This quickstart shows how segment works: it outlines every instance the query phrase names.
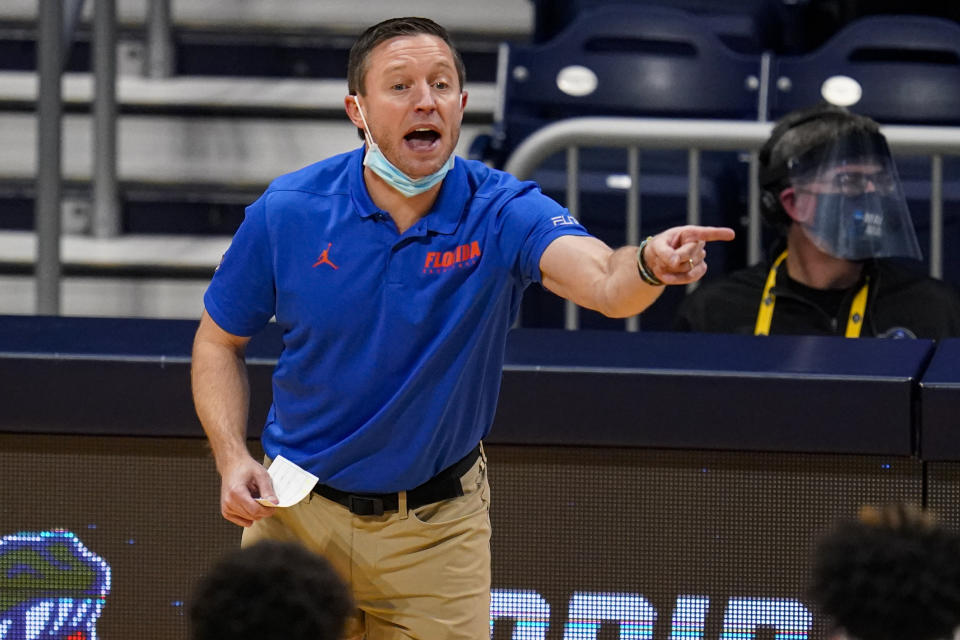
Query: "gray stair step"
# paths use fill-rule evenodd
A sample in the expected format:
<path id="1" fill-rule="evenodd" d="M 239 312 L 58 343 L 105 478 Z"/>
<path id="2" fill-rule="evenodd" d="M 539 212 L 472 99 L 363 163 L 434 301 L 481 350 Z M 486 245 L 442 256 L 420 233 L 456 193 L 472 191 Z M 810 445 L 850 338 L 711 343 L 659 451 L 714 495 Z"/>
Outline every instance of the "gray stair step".
<path id="1" fill-rule="evenodd" d="M 167 79 L 153 79 L 121 74 L 117 79 L 117 99 L 121 107 L 135 107 L 146 112 L 152 108 L 175 113 L 177 109 L 221 111 L 255 109 L 287 116 L 291 114 L 305 117 L 343 113 L 343 103 L 347 90 L 346 80 L 252 78 L 224 77 L 175 77 Z M 37 98 L 38 80 L 36 73 L 20 71 L 0 71 L 0 102 L 13 106 L 34 107 Z M 468 83 L 468 113 L 473 121 L 491 121 L 496 100 L 496 86 L 491 83 Z M 93 75 L 85 73 L 68 73 L 63 75 L 62 96 L 67 105 L 90 105 L 93 95 Z"/>
<path id="2" fill-rule="evenodd" d="M 118 118 L 118 178 L 123 183 L 162 187 L 218 187 L 248 191 L 263 189 L 273 178 L 335 154 L 357 148 L 361 143 L 354 128 L 344 115 L 341 120 L 324 120 L 134 115 L 123 115 Z M 36 117 L 33 113 L 0 112 L 0 181 L 31 181 L 36 177 L 37 160 Z M 91 119 L 89 115 L 67 114 L 63 122 L 63 175 L 66 180 L 85 182 L 91 179 L 93 149 Z M 463 129 L 456 153 L 464 156 L 473 137 L 488 127 L 466 124 Z"/>
<path id="3" fill-rule="evenodd" d="M 171 13 L 174 27 L 225 30 L 241 30 L 249 32 L 290 31 L 302 32 L 306 30 L 357 36 L 366 27 L 385 19 L 402 15 L 430 17 L 453 33 L 491 37 L 524 37 L 533 30 L 533 3 L 529 0 L 486 0 L 479 2 L 440 0 L 405 0 L 401 6 L 390 0 L 258 0 L 173 0 Z M 38 1 L 34 0 L 3 0 L 0 4 L 0 21 L 29 22 L 36 20 Z M 125 26 L 143 26 L 149 0 L 118 0 L 117 5 L 118 21 Z M 85 2 L 85 18 L 89 20 L 94 2 Z"/>

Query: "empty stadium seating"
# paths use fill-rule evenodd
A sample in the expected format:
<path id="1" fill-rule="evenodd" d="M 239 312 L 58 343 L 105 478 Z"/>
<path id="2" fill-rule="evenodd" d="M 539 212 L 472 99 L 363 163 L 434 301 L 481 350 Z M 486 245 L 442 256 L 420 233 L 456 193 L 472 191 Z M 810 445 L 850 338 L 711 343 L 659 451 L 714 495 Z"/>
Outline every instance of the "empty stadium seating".
<path id="1" fill-rule="evenodd" d="M 830 1 L 738 0 L 724 4 L 698 0 L 501 0 L 473 5 L 427 0 L 404 2 L 404 13 L 429 15 L 449 27 L 466 60 L 470 98 L 458 152 L 502 167 L 516 146 L 548 122 L 587 115 L 756 120 L 770 119 L 818 100 L 825 74 L 857 77 L 864 95 L 852 108 L 885 123 L 960 125 L 960 26 L 951 21 L 921 16 L 860 18 L 815 50 L 805 50 L 796 29 Z M 228 6 L 217 0 L 173 0 L 173 76 L 157 78 L 144 77 L 147 1 L 118 0 L 119 42 L 119 174 L 125 236 L 188 237 L 224 245 L 242 217 L 244 208 L 274 176 L 360 144 L 342 116 L 346 51 L 359 29 L 397 12 L 394 3 L 331 1 L 319 6 L 294 0 L 265 0 Z M 0 277 L 15 278 L 20 293 L 31 270 L 34 184 L 36 168 L 36 2 L 11 0 L 0 5 L 0 237 L 7 253 L 0 256 Z M 87 0 L 64 78 L 63 160 L 66 198 L 64 230 L 82 237 L 88 231 L 92 172 L 90 40 L 92 0 Z M 615 246 L 625 241 L 626 151 L 581 148 L 581 219 L 592 231 Z M 640 152 L 641 233 L 646 235 L 686 219 L 687 157 L 681 150 Z M 747 170 L 744 154 L 704 152 L 700 159 L 701 221 L 745 229 Z M 945 159 L 946 276 L 960 283 L 960 252 L 948 250 L 960 243 L 960 162 Z M 899 159 L 923 244 L 928 236 L 929 170 L 926 160 Z M 533 288 L 523 307 L 527 326 L 562 326 L 560 301 Z M 555 155 L 534 176 L 548 193 L 565 202 L 565 159 Z M 735 245 L 713 252 L 710 278 L 745 263 L 745 232 Z M 644 315 L 644 329 L 666 328 L 674 307 L 669 299 Z M 74 248 L 67 275 L 92 274 L 103 266 Z M 197 264 L 182 268 L 158 258 L 156 274 L 199 275 Z M 8 311 L 29 312 L 29 304 L 10 294 L 0 301 Z M 587 314 L 583 326 L 620 329 L 623 324 Z M 144 271 L 134 260 L 129 273 Z"/>
<path id="2" fill-rule="evenodd" d="M 640 3 L 602 5 L 581 11 L 552 40 L 534 45 L 512 44 L 502 47 L 501 114 L 491 134 L 475 141 L 470 153 L 499 167 L 532 132 L 559 119 L 582 116 L 626 116 L 755 120 L 758 116 L 761 56 L 739 53 L 727 47 L 700 16 L 674 8 Z M 594 233 L 613 245 L 624 244 L 626 150 L 580 149 L 581 221 Z M 640 153 L 641 234 L 653 233 L 687 220 L 687 156 L 683 150 Z M 733 153 L 708 153 L 701 158 L 701 218 L 705 223 L 738 225 L 745 203 L 746 165 Z M 553 297 L 533 289 L 526 296 L 523 325 L 561 326 L 561 305 Z M 547 193 L 565 202 L 566 162 L 561 153 L 548 160 L 533 176 Z M 666 301 L 643 317 L 645 328 L 667 328 L 674 306 Z M 715 260 L 720 274 L 745 253 L 740 246 L 719 248 Z M 587 311 L 582 316 L 584 326 L 607 327 L 623 325 Z"/>
<path id="3" fill-rule="evenodd" d="M 921 16 L 884 16 L 864 17 L 846 26 L 821 47 L 805 55 L 776 57 L 772 66 L 775 90 L 771 94 L 771 117 L 776 118 L 791 110 L 823 100 L 821 90 L 825 81 L 834 76 L 841 75 L 855 79 L 862 89 L 862 96 L 851 108 L 884 123 L 960 124 L 960 25 L 944 19 Z"/>
<path id="4" fill-rule="evenodd" d="M 207 262 L 203 278 L 198 265 L 184 266 L 164 258 L 164 238 L 192 237 L 224 247 L 242 218 L 244 208 L 275 176 L 361 144 L 343 113 L 346 51 L 361 28 L 394 14 L 392 2 L 323 2 L 323 6 L 287 0 L 266 0 L 257 3 L 173 2 L 174 75 L 166 78 L 145 78 L 146 3 L 118 0 L 118 174 L 125 237 L 153 236 L 112 257 L 122 268 L 107 269 L 84 242 L 64 254 L 65 313 L 130 314 L 195 317 L 198 305 L 185 306 L 179 301 L 195 295 L 196 284 L 209 277 L 223 248 L 202 252 Z M 33 211 L 37 157 L 36 114 L 36 2 L 13 0 L 0 4 L 0 238 L 7 250 L 0 258 L 4 311 L 32 313 Z M 468 87 L 470 98 L 460 153 L 466 155 L 466 143 L 491 121 L 494 91 L 492 81 L 498 43 L 529 31 L 530 8 L 512 0 L 495 0 L 483 10 L 427 1 L 409 3 L 409 10 L 443 19 L 463 43 L 463 55 L 471 66 Z M 82 235 L 89 231 L 93 168 L 90 54 L 92 0 L 86 1 L 62 85 L 66 113 L 63 122 L 64 232 Z M 165 278 L 168 285 L 190 290 L 188 296 L 156 296 L 171 303 L 161 309 L 142 300 L 155 294 L 141 272 L 145 251 L 157 260 L 151 275 Z M 79 290 L 103 299 L 100 305 L 80 302 Z M 116 287 L 120 272 L 141 275 Z M 149 293 L 129 295 L 138 286 Z"/>

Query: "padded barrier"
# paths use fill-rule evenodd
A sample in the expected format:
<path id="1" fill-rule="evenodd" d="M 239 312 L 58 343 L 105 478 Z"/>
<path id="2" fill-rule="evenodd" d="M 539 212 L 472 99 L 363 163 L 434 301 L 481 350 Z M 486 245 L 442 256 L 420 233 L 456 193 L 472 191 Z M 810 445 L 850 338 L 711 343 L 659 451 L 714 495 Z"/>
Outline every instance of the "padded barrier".
<path id="1" fill-rule="evenodd" d="M 499 410 L 490 441 L 500 443 L 910 455 L 914 453 L 919 414 L 914 412 L 921 376 L 934 350 L 934 342 L 782 336 L 760 337 L 726 335 L 537 330 L 521 328 L 509 336 Z M 5 390 L 5 409 L 0 415 L 0 432 L 21 432 L 199 437 L 203 434 L 193 411 L 189 386 L 189 357 L 195 321 L 17 316 L 0 316 L 0 384 Z M 279 327 L 271 325 L 252 340 L 247 351 L 252 386 L 251 437 L 257 437 L 271 400 L 270 374 L 283 343 Z M 960 384 L 957 357 L 945 355 L 935 379 Z M 960 341 L 947 340 L 943 348 L 957 352 Z"/>
<path id="2" fill-rule="evenodd" d="M 660 640 L 693 633 L 699 637 L 826 637 L 830 627 L 805 596 L 814 542 L 834 521 L 854 516 L 861 505 L 904 501 L 934 507 L 949 526 L 959 526 L 960 461 L 925 462 L 912 454 L 917 383 L 935 345 L 928 341 L 517 330 L 509 338 L 500 409 L 487 448 L 493 499 L 491 638 L 563 639 L 579 628 L 598 639 L 644 627 L 644 636 Z M 85 575 L 112 576 L 109 586 L 91 593 L 102 604 L 81 621 L 104 637 L 186 638 L 184 607 L 191 586 L 216 557 L 239 544 L 239 530 L 219 516 L 217 474 L 190 404 L 188 358 L 196 322 L 0 316 L 0 378 L 5 402 L 0 417 L 0 501 L 5 506 L 0 555 L 30 548 L 39 558 L 52 546 L 68 541 Z M 0 610 L 14 630 L 53 626 L 68 602 L 50 581 L 30 586 Z M 270 400 L 270 373 L 282 340 L 273 324 L 248 345 L 253 401 L 251 437 L 256 437 Z M 942 377 L 960 381 L 956 349 L 947 342 Z M 53 572 L 74 587 L 77 573 Z"/>
<path id="3" fill-rule="evenodd" d="M 941 341 L 920 382 L 920 404 L 921 424 L 920 453 L 925 459 L 956 461 L 960 460 L 960 438 L 958 438 L 958 419 L 960 419 L 960 339 L 953 338 Z"/>

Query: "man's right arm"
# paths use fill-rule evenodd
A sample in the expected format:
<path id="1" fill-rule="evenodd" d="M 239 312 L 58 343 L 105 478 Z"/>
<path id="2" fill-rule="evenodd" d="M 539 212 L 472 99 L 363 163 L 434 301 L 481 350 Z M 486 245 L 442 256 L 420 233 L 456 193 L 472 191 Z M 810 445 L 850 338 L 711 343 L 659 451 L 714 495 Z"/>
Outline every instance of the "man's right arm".
<path id="1" fill-rule="evenodd" d="M 209 440 L 221 479 L 221 512 L 226 519 L 242 526 L 250 526 L 254 521 L 273 514 L 274 509 L 260 505 L 253 498 L 262 497 L 276 501 L 271 481 L 266 469 L 251 456 L 246 446 L 246 431 L 249 403 L 249 386 L 244 355 L 249 338 L 231 334 L 221 329 L 205 310 L 194 340 L 191 371 L 193 397 L 198 416 Z"/>

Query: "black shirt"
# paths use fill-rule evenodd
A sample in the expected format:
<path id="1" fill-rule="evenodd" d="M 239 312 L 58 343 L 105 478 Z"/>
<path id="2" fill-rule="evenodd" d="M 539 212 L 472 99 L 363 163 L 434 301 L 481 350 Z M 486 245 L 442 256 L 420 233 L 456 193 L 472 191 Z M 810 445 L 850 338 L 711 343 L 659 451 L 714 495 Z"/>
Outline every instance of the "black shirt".
<path id="1" fill-rule="evenodd" d="M 808 287 L 790 278 L 785 263 L 781 265 L 772 292 L 776 298 L 770 333 L 801 335 L 844 335 L 851 304 L 863 284 L 863 278 L 869 277 L 869 292 L 861 337 L 916 337 L 933 339 L 960 335 L 960 295 L 955 288 L 939 280 L 914 272 L 895 262 L 883 259 L 866 261 L 860 282 L 848 289 L 819 290 Z M 680 331 L 753 334 L 763 290 L 771 263 L 766 262 L 738 271 L 719 281 L 703 284 L 681 303 L 673 328 Z"/>

